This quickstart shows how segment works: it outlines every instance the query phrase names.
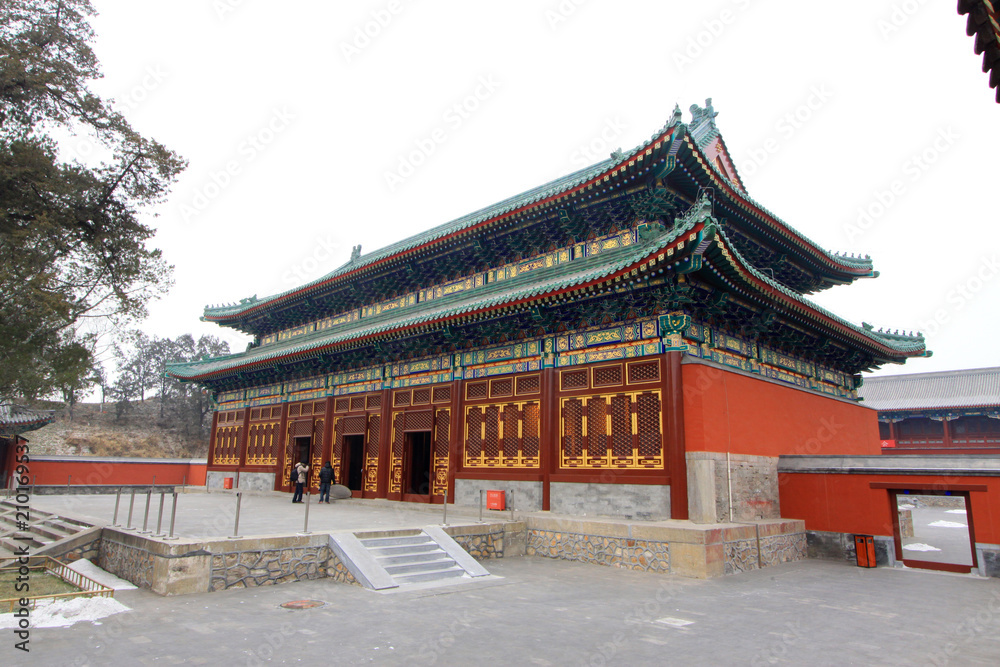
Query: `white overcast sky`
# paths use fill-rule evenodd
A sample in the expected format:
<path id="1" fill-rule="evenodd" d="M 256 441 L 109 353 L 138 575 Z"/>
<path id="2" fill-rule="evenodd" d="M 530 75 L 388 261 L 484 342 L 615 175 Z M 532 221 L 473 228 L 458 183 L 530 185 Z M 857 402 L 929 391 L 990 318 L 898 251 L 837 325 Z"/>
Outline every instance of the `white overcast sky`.
<path id="1" fill-rule="evenodd" d="M 177 283 L 168 296 L 153 304 L 145 329 L 160 336 L 208 333 L 224 337 L 238 351 L 249 340 L 236 332 L 198 321 L 204 306 L 284 291 L 341 266 L 357 243 L 367 252 L 546 182 L 645 140 L 666 122 L 676 102 L 685 110 L 712 97 L 721 130 L 751 196 L 827 250 L 871 255 L 882 277 L 815 295 L 817 303 L 856 323 L 926 332 L 934 357 L 886 367 L 882 373 L 917 372 L 1000 365 L 1000 349 L 992 339 L 1000 329 L 996 182 L 1000 110 L 952 0 L 843 0 L 837 3 L 778 0 L 504 0 L 387 0 L 344 2 L 309 0 L 96 0 L 96 49 L 106 75 L 96 89 L 118 100 L 135 127 L 191 161 L 153 224 Z"/>

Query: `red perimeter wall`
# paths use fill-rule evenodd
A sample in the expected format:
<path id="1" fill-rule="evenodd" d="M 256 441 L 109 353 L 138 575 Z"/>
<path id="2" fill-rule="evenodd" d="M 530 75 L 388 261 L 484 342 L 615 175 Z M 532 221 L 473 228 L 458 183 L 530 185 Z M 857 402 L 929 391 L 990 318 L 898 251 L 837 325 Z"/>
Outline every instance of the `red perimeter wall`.
<path id="1" fill-rule="evenodd" d="M 973 491 L 969 493 L 976 542 L 1000 545 L 1000 478 L 994 477 L 903 475 L 779 473 L 780 503 L 782 516 L 804 520 L 807 530 L 876 535 L 893 535 L 893 524 L 888 489 L 870 489 L 871 482 L 904 484 L 912 490 L 943 490 L 950 486 L 985 485 L 988 491 Z"/>
<path id="2" fill-rule="evenodd" d="M 795 455 L 878 455 L 881 449 L 876 411 L 861 405 L 702 364 L 684 364 L 682 368 L 686 451 L 728 452 L 739 454 L 764 456 Z"/>
<path id="3" fill-rule="evenodd" d="M 181 484 L 186 480 L 187 485 L 205 486 L 207 463 L 203 460 L 180 459 L 175 460 L 163 459 L 113 458 L 78 457 L 61 456 L 32 458 L 29 464 L 30 474 L 36 485 L 65 485 L 69 479 L 70 485 L 114 485 L 151 484 L 155 475 L 155 484 Z M 9 483 L 9 477 L 4 483 Z"/>

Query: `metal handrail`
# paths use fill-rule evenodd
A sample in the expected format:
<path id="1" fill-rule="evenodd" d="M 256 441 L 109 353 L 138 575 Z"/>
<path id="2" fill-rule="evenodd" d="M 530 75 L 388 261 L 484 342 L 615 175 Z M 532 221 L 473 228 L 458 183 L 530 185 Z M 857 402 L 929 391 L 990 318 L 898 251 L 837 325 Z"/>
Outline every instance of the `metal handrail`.
<path id="1" fill-rule="evenodd" d="M 114 597 L 114 590 L 103 585 L 87 576 L 72 569 L 66 565 L 47 556 L 29 556 L 27 565 L 29 569 L 43 572 L 57 577 L 69 584 L 81 589 L 76 592 L 27 597 L 28 607 L 34 609 L 39 601 L 51 599 L 68 599 L 78 597 Z M 9 612 L 13 612 L 15 608 L 21 607 L 20 602 L 23 598 L 19 597 L 0 600 L 0 609 L 7 607 Z M 0 568 L 0 575 L 9 572 L 19 573 L 24 564 L 12 564 Z"/>

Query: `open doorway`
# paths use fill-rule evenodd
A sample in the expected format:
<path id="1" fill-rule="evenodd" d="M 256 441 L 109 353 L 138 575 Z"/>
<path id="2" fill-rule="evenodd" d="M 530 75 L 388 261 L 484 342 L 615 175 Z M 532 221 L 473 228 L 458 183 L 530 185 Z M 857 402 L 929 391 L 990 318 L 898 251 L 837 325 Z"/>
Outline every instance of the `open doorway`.
<path id="1" fill-rule="evenodd" d="M 343 449 L 346 460 L 344 463 L 344 469 L 346 472 L 346 486 L 353 492 L 361 492 L 363 489 L 364 473 L 364 435 L 350 435 L 344 437 L 344 447 Z"/>
<path id="2" fill-rule="evenodd" d="M 968 573 L 977 565 L 971 510 L 968 493 L 960 492 L 953 493 L 916 490 L 891 491 L 893 501 L 897 558 L 910 567 Z"/>
<path id="3" fill-rule="evenodd" d="M 431 431 L 419 431 L 405 433 L 403 464 L 403 495 L 409 495 L 424 496 L 419 500 L 428 500 L 430 492 L 432 458 L 431 443 Z"/>
<path id="4" fill-rule="evenodd" d="M 306 436 L 302 437 L 296 437 L 294 451 L 295 457 L 292 463 L 292 467 L 301 462 L 305 462 L 307 466 L 310 465 L 311 441 L 311 436 Z M 306 477 L 311 477 L 313 472 L 311 469 Z M 306 489 L 310 485 L 306 482 Z"/>

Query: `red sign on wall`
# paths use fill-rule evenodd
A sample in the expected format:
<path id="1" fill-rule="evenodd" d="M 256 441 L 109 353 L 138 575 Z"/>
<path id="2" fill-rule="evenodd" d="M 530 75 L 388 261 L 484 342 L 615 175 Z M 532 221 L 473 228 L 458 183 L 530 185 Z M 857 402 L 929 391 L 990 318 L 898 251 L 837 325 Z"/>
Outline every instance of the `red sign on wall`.
<path id="1" fill-rule="evenodd" d="M 893 439 L 887 439 L 885 440 L 881 440 L 881 448 L 894 448 L 896 445 L 896 441 Z"/>

